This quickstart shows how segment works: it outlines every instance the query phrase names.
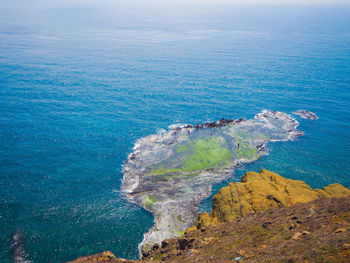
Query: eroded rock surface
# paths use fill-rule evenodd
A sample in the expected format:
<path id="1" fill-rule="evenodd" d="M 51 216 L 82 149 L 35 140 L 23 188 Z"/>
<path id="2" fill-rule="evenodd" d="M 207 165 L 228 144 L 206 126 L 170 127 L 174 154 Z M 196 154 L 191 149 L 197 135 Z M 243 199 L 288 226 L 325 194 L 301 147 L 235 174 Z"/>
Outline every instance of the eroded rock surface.
<path id="1" fill-rule="evenodd" d="M 238 165 L 256 160 L 267 152 L 266 144 L 271 141 L 282 141 L 293 140 L 304 133 L 297 130 L 298 122 L 286 113 L 265 111 L 255 116 L 253 120 L 233 120 L 223 119 L 217 122 L 198 125 L 170 126 L 169 131 L 149 136 L 138 140 L 123 167 L 124 176 L 122 186 L 122 190 L 130 201 L 137 203 L 154 214 L 155 220 L 155 225 L 145 236 L 138 249 L 146 254 L 156 244 L 160 245 L 162 240 L 183 235 L 184 231 L 195 223 L 198 216 L 197 207 L 201 200 L 210 195 L 212 185 L 223 180 L 233 174 L 234 170 Z"/>

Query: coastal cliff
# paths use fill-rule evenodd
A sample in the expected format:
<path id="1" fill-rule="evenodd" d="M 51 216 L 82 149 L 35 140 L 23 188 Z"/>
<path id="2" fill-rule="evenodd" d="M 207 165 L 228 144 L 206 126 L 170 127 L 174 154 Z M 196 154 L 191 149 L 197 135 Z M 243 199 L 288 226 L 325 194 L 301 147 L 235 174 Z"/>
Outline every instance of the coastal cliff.
<path id="1" fill-rule="evenodd" d="M 156 245 L 139 261 L 119 259 L 109 252 L 105 252 L 108 257 L 103 258 L 100 254 L 78 259 L 73 263 L 114 262 L 155 262 L 159 261 L 170 262 L 234 262 L 235 257 L 240 262 L 350 262 L 350 189 L 346 188 L 339 184 L 333 184 L 321 189 L 313 189 L 302 181 L 287 179 L 275 173 L 262 169 L 260 173 L 249 172 L 243 176 L 241 182 L 231 183 L 227 186 L 222 188 L 213 198 L 213 208 L 210 214 L 202 213 L 193 227 L 189 228 L 182 237 L 164 240 L 160 246 Z"/>
<path id="2" fill-rule="evenodd" d="M 338 183 L 332 184 L 321 189 L 313 189 L 303 181 L 294 180 L 288 179 L 268 170 L 262 169 L 260 173 L 252 172 L 248 172 L 242 177 L 241 182 L 229 183 L 228 186 L 221 188 L 213 198 L 213 208 L 210 214 L 206 213 L 201 214 L 194 227 L 187 230 L 190 231 L 197 228 L 205 227 L 209 225 L 215 225 L 221 222 L 228 222 L 244 216 L 253 212 L 260 212 L 275 207 L 279 207 L 290 206 L 299 203 L 306 203 L 322 197 L 345 197 L 350 195 L 350 189 L 346 188 Z"/>

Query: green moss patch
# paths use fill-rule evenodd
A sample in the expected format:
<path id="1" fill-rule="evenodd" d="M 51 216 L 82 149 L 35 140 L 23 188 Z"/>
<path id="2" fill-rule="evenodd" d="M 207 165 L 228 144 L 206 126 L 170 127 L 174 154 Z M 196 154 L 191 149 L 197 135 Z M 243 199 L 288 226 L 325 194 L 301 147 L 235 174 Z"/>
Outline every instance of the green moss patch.
<path id="1" fill-rule="evenodd" d="M 211 168 L 228 165 L 232 157 L 232 152 L 224 146 L 226 140 L 222 137 L 213 136 L 203 139 L 198 139 L 194 140 L 191 144 L 191 148 L 193 152 L 186 157 L 184 161 L 183 170 L 187 171 L 204 170 Z M 185 151 L 186 147 L 181 150 Z"/>
<path id="2" fill-rule="evenodd" d="M 172 168 L 160 167 L 154 168 L 146 174 L 150 176 L 155 176 L 160 175 L 166 178 L 169 178 L 175 176 L 184 176 L 189 178 L 199 175 L 195 171 L 205 170 L 211 168 L 219 167 L 223 167 L 229 165 L 232 158 L 232 153 L 225 145 L 226 141 L 223 137 L 213 136 L 202 138 L 204 139 L 199 138 L 192 141 L 188 140 L 188 143 L 177 146 L 176 151 L 179 154 L 184 154 L 185 156 L 182 167 L 180 168 Z"/>

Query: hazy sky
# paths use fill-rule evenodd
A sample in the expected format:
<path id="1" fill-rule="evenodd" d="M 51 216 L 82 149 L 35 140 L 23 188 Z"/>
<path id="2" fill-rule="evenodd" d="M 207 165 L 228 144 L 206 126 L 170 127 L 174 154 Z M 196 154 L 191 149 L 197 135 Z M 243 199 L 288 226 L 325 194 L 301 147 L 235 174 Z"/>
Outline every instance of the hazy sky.
<path id="1" fill-rule="evenodd" d="M 171 4 L 190 4 L 194 3 L 203 4 L 211 4 L 215 5 L 220 4 L 251 4 L 255 5 L 268 4 L 280 5 L 289 4 L 287 5 L 294 4 L 308 5 L 313 4 L 350 4 L 350 0 L 102 0 L 111 3 L 115 2 L 136 3 L 148 3 Z M 78 2 L 82 1 L 87 2 L 101 2 L 101 0 L 64 0 L 62 1 L 69 2 Z"/>
<path id="2" fill-rule="evenodd" d="M 253 5 L 296 5 L 327 5 L 350 4 L 350 0 L 58 0 L 6 0 L 2 3 L 20 3 L 24 4 L 29 3 L 41 3 L 46 5 L 59 4 L 67 5 L 74 4 L 79 4 L 83 3 L 88 4 L 99 4 L 103 3 L 114 4 L 121 3 L 129 5 L 130 4 L 136 4 L 147 5 L 151 4 L 168 5 L 179 5 L 206 4 L 215 5 L 224 4 Z"/>

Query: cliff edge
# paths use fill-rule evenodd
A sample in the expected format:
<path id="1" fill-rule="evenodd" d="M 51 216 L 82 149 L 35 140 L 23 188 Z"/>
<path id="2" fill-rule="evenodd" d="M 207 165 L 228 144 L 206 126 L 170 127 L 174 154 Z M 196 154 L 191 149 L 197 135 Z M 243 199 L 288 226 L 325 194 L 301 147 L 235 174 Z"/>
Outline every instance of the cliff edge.
<path id="1" fill-rule="evenodd" d="M 346 188 L 338 183 L 332 184 L 321 189 L 313 189 L 303 181 L 288 179 L 268 170 L 262 169 L 260 173 L 254 172 L 248 172 L 242 177 L 241 182 L 229 183 L 228 186 L 221 188 L 213 198 L 213 208 L 210 214 L 206 213 L 201 214 L 194 227 L 187 230 L 189 231 L 210 225 L 216 225 L 221 222 L 228 222 L 247 215 L 248 213 L 264 211 L 274 207 L 280 207 L 291 206 L 300 203 L 306 203 L 324 197 L 343 197 L 350 196 L 350 189 Z"/>

